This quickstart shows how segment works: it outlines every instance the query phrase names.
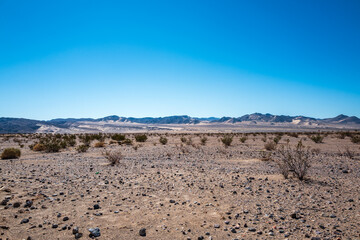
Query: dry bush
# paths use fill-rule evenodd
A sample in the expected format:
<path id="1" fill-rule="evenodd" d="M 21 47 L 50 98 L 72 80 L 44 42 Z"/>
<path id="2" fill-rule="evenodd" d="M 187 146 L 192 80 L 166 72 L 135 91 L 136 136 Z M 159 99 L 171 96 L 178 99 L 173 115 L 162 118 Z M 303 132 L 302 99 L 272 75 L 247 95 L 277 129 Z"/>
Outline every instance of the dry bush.
<path id="1" fill-rule="evenodd" d="M 136 135 L 135 138 L 136 142 L 145 142 L 147 140 L 147 136 L 144 134 L 140 135 Z"/>
<path id="2" fill-rule="evenodd" d="M 353 143 L 357 143 L 355 144 L 360 143 L 360 136 L 358 135 L 352 135 L 351 138 L 351 142 Z"/>
<path id="3" fill-rule="evenodd" d="M 264 146 L 264 148 L 268 151 L 272 151 L 276 149 L 276 143 L 272 141 L 267 142 Z"/>
<path id="4" fill-rule="evenodd" d="M 295 148 L 291 148 L 290 144 L 283 145 L 279 148 L 277 152 L 279 156 L 278 165 L 282 175 L 286 178 L 288 177 L 290 171 L 294 172 L 294 173 L 299 180 L 303 180 L 307 173 L 311 165 L 311 159 L 312 155 L 310 149 L 305 147 L 300 140 Z"/>
<path id="5" fill-rule="evenodd" d="M 207 140 L 208 140 L 206 136 L 205 136 L 201 138 L 201 145 L 204 145 L 202 146 L 206 145 Z"/>
<path id="6" fill-rule="evenodd" d="M 221 137 L 221 140 L 225 147 L 229 147 L 231 144 L 233 140 L 233 136 L 229 135 L 225 135 L 222 139 Z"/>
<path id="7" fill-rule="evenodd" d="M 276 144 L 278 144 L 282 137 L 281 135 L 277 135 L 273 140 Z"/>
<path id="8" fill-rule="evenodd" d="M 260 152 L 261 158 L 261 160 L 264 161 L 269 161 L 271 160 L 271 156 L 273 154 L 270 152 L 262 151 Z"/>
<path id="9" fill-rule="evenodd" d="M 243 143 L 245 143 L 247 139 L 248 138 L 244 136 L 240 138 L 240 142 Z M 255 138 L 254 139 L 255 141 Z"/>
<path id="10" fill-rule="evenodd" d="M 109 161 L 110 165 L 113 166 L 119 164 L 123 157 L 120 151 L 105 151 L 103 154 L 105 158 Z"/>
<path id="11" fill-rule="evenodd" d="M 125 135 L 119 134 L 113 134 L 111 137 L 111 139 L 117 141 L 121 141 L 125 140 L 126 136 L 125 138 Z"/>
<path id="12" fill-rule="evenodd" d="M 99 142 L 95 143 L 94 147 L 99 148 L 105 147 L 105 142 Z"/>
<path id="13" fill-rule="evenodd" d="M 21 151 L 19 149 L 13 148 L 8 148 L 4 149 L 4 150 L 1 155 L 1 159 L 5 159 L 3 160 L 10 159 L 15 159 L 20 158 L 21 154 Z"/>
<path id="14" fill-rule="evenodd" d="M 182 143 L 186 143 L 187 141 L 188 140 L 184 137 L 181 137 L 180 139 Z"/>
<path id="15" fill-rule="evenodd" d="M 355 152 L 351 150 L 350 149 L 349 147 L 345 147 L 345 149 L 343 153 L 344 156 L 349 158 L 350 159 L 354 159 L 355 155 Z"/>
<path id="16" fill-rule="evenodd" d="M 299 134 L 296 132 L 290 132 L 286 134 L 291 137 L 298 138 Z"/>
<path id="17" fill-rule="evenodd" d="M 165 137 L 160 137 L 159 142 L 164 145 L 166 145 L 168 141 L 169 140 Z"/>
<path id="18" fill-rule="evenodd" d="M 324 137 L 319 134 L 318 135 L 310 136 L 309 138 L 316 143 L 323 143 L 323 141 Z"/>
<path id="19" fill-rule="evenodd" d="M 89 148 L 89 145 L 85 144 L 81 144 L 83 145 L 80 145 L 75 149 L 80 153 L 86 152 Z"/>
<path id="20" fill-rule="evenodd" d="M 321 153 L 321 149 L 319 148 L 315 148 L 311 150 L 312 153 L 317 155 Z"/>
<path id="21" fill-rule="evenodd" d="M 34 151 L 44 151 L 45 149 L 45 148 L 44 144 L 38 143 L 36 144 L 32 147 L 33 152 Z"/>

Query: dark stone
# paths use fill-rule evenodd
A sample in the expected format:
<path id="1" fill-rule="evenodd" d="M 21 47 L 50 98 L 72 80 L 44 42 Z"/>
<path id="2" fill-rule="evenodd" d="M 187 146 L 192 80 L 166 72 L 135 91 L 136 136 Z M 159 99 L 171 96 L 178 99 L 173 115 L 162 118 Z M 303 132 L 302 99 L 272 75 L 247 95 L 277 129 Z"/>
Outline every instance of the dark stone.
<path id="1" fill-rule="evenodd" d="M 26 208 L 30 208 L 32 206 L 33 202 L 34 201 L 28 200 L 26 200 L 24 207 Z"/>
<path id="2" fill-rule="evenodd" d="M 82 237 L 84 235 L 81 233 L 76 233 L 75 235 L 75 239 L 78 239 Z"/>
<path id="3" fill-rule="evenodd" d="M 30 222 L 28 221 L 30 220 L 26 218 L 22 220 L 21 223 L 22 224 Z"/>
<path id="4" fill-rule="evenodd" d="M 139 231 L 139 235 L 143 237 L 146 236 L 146 228 L 141 228 Z"/>
<path id="5" fill-rule="evenodd" d="M 102 234 L 100 234 L 100 229 L 98 228 L 91 228 L 89 229 L 88 229 L 90 233 L 89 237 L 98 237 Z"/>

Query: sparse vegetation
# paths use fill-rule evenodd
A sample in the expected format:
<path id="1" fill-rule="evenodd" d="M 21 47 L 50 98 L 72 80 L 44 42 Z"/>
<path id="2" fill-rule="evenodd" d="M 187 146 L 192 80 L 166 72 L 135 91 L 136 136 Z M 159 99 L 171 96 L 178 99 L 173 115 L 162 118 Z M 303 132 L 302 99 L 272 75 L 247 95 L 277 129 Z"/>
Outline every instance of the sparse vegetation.
<path id="1" fill-rule="evenodd" d="M 124 141 L 126 137 L 124 136 L 126 135 L 118 134 L 113 134 L 111 137 L 112 140 L 119 141 Z"/>
<path id="2" fill-rule="evenodd" d="M 323 143 L 323 141 L 324 137 L 319 134 L 315 135 L 309 137 L 313 142 L 318 143 Z"/>
<path id="3" fill-rule="evenodd" d="M 144 134 L 140 135 L 136 135 L 135 138 L 136 142 L 145 142 L 147 140 L 147 136 Z"/>
<path id="4" fill-rule="evenodd" d="M 201 145 L 204 145 L 202 146 L 206 145 L 206 143 L 208 140 L 206 136 L 205 136 L 200 139 L 201 141 Z"/>
<path id="5" fill-rule="evenodd" d="M 96 143 L 95 143 L 94 147 L 96 148 L 100 148 L 105 147 L 105 142 L 98 142 Z"/>
<path id="6" fill-rule="evenodd" d="M 231 144 L 233 140 L 233 136 L 231 135 L 226 135 L 222 138 L 221 139 L 221 140 L 225 147 L 229 147 Z"/>
<path id="7" fill-rule="evenodd" d="M 160 137 L 159 141 L 162 145 L 166 145 L 168 141 L 169 140 L 165 137 Z"/>
<path id="8" fill-rule="evenodd" d="M 360 143 L 360 136 L 358 135 L 352 135 L 351 137 L 351 141 L 352 143 L 356 143 L 356 144 Z"/>
<path id="9" fill-rule="evenodd" d="M 276 148 L 276 143 L 274 141 L 270 141 L 266 143 L 265 142 L 264 148 L 268 151 L 274 151 Z"/>
<path id="10" fill-rule="evenodd" d="M 21 154 L 21 151 L 19 149 L 15 148 L 8 148 L 4 149 L 1 155 L 1 159 L 5 160 L 10 159 L 16 159 L 20 158 Z"/>
<path id="11" fill-rule="evenodd" d="M 105 153 L 103 153 L 104 157 L 108 160 L 111 166 L 113 166 L 119 164 L 121 160 L 123 157 L 120 151 L 105 151 Z"/>
<path id="12" fill-rule="evenodd" d="M 240 138 L 240 142 L 242 143 L 245 143 L 247 139 L 247 138 L 248 137 L 244 136 Z"/>
<path id="13" fill-rule="evenodd" d="M 38 143 L 34 145 L 34 147 L 33 145 L 31 149 L 34 151 L 45 151 L 45 147 L 44 144 Z"/>
<path id="14" fill-rule="evenodd" d="M 294 173 L 299 180 L 304 180 L 305 177 L 311 165 L 311 158 L 312 154 L 311 153 L 310 148 L 307 148 L 303 145 L 301 139 L 295 148 L 291 148 L 290 144 L 282 145 L 277 152 L 279 157 L 278 163 L 281 174 L 287 179 L 290 171 Z"/>
<path id="15" fill-rule="evenodd" d="M 79 153 L 83 153 L 87 151 L 89 149 L 89 145 L 85 144 L 81 144 L 83 145 L 79 145 L 76 149 Z"/>

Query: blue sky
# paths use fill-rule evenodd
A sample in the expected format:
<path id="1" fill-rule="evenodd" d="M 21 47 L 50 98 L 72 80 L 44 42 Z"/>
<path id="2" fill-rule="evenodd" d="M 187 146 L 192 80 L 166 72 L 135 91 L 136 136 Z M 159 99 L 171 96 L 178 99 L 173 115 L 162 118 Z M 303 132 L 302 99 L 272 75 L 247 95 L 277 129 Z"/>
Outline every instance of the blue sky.
<path id="1" fill-rule="evenodd" d="M 196 117 L 213 116 L 239 116 L 253 112 L 320 117 L 331 117 L 341 113 L 360 117 L 360 1 L 331 1 L 327 0 L 295 1 L 244 1 L 240 0 L 228 1 L 94 1 L 88 0 L 36 1 L 0 0 L 0 117 L 20 117 L 38 119 L 50 119 L 60 117 L 101 117 L 114 114 L 133 117 L 181 115 L 185 114 Z"/>

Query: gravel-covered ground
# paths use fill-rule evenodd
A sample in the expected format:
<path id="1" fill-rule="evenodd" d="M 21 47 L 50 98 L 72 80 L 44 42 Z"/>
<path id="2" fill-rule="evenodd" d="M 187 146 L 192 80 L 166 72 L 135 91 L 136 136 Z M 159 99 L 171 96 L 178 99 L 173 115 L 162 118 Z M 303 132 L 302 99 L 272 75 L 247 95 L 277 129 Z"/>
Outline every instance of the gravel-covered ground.
<path id="1" fill-rule="evenodd" d="M 159 144 L 159 136 L 153 135 L 144 143 L 136 143 L 132 146 L 110 144 L 107 138 L 105 148 L 90 148 L 86 153 L 79 153 L 72 147 L 57 153 L 32 152 L 27 146 L 34 142 L 18 136 L 8 138 L 0 137 L 1 151 L 8 147 L 20 147 L 14 139 L 23 139 L 22 158 L 15 160 L 0 160 L 1 187 L 0 196 L 0 239 L 9 239 L 89 239 L 90 227 L 96 239 L 307 239 L 360 239 L 360 177 L 359 144 L 352 143 L 348 138 L 340 139 L 333 135 L 325 136 L 324 143 L 316 144 L 303 134 L 297 138 L 284 135 L 279 144 L 284 144 L 288 138 L 293 146 L 302 138 L 305 145 L 315 149 L 312 159 L 312 166 L 305 181 L 300 181 L 292 177 L 286 180 L 280 175 L 276 162 L 262 160 L 265 150 L 261 135 L 249 135 L 245 143 L 240 143 L 239 136 L 235 136 L 232 145 L 226 149 L 222 144 L 218 135 L 207 136 L 208 140 L 204 146 L 200 144 L 200 135 L 185 135 L 192 138 L 192 144 L 182 143 L 179 135 L 168 135 L 168 144 Z M 110 166 L 103 154 L 105 150 L 120 150 L 124 156 L 119 165 Z M 354 160 L 342 155 L 347 146 L 355 155 Z M 269 141 L 274 136 L 267 134 Z"/>

